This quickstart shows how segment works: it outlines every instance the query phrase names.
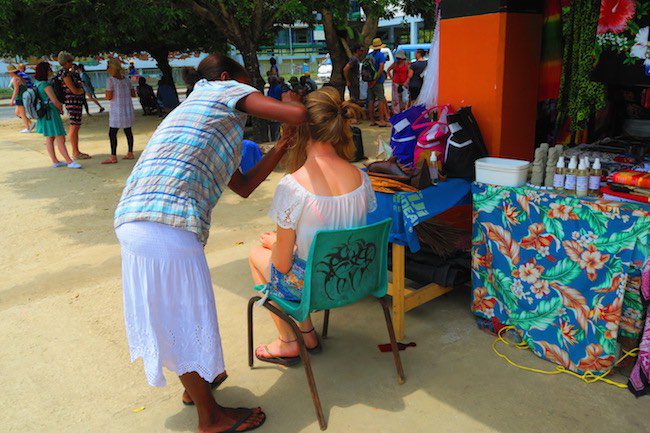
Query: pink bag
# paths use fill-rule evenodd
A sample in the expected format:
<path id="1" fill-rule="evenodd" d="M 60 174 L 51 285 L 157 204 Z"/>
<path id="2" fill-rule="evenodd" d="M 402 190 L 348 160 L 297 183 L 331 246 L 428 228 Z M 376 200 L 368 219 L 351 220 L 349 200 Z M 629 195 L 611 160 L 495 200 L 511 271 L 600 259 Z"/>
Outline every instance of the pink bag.
<path id="1" fill-rule="evenodd" d="M 439 167 L 444 163 L 444 158 L 447 140 L 450 132 L 447 120 L 447 116 L 454 112 L 449 104 L 444 105 L 434 106 L 426 111 L 413 123 L 412 128 L 415 130 L 423 130 L 418 134 L 417 143 L 414 152 L 414 161 L 416 166 L 419 166 L 424 159 L 429 160 L 432 152 L 436 152 Z M 433 122 L 425 122 L 426 116 L 438 109 L 438 120 Z"/>

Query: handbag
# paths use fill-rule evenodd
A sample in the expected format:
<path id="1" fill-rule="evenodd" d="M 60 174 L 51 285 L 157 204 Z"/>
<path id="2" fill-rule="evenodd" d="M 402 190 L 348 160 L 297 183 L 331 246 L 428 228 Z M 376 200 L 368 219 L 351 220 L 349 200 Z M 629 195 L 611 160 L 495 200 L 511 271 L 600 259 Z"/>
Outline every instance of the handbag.
<path id="1" fill-rule="evenodd" d="M 432 152 L 436 152 L 439 168 L 441 168 L 444 161 L 449 133 L 448 119 L 448 115 L 454 112 L 453 111 L 450 104 L 435 106 L 427 110 L 413 123 L 412 127 L 417 130 L 422 129 L 418 136 L 414 154 L 414 162 L 418 167 L 422 160 L 429 161 Z M 437 121 L 426 122 L 427 116 L 437 110 L 438 112 L 438 117 Z"/>
<path id="2" fill-rule="evenodd" d="M 456 113 L 448 115 L 449 126 L 451 133 L 448 140 L 443 169 L 444 174 L 450 178 L 460 178 L 475 179 L 475 160 L 488 156 L 487 149 L 476 120 L 471 111 L 470 106 L 460 108 Z"/>
<path id="3" fill-rule="evenodd" d="M 417 141 L 417 132 L 413 129 L 412 125 L 421 115 L 427 108 L 423 105 L 415 105 L 404 111 L 392 116 L 389 120 L 392 125 L 390 144 L 393 151 L 392 155 L 397 158 L 397 161 L 401 164 L 409 166 L 413 165 L 413 157 L 415 148 Z"/>

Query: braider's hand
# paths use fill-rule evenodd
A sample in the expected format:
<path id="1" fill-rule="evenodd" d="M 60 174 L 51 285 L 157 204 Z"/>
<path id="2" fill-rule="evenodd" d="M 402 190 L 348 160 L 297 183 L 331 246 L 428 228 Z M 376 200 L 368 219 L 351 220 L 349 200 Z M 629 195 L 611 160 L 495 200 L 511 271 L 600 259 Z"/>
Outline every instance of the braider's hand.
<path id="1" fill-rule="evenodd" d="M 292 90 L 284 92 L 281 94 L 282 102 L 288 103 L 291 102 L 303 103 L 303 99 L 301 95 L 296 92 Z"/>
<path id="2" fill-rule="evenodd" d="M 296 138 L 297 134 L 297 127 L 287 124 L 282 124 L 282 134 L 275 146 L 278 150 L 282 151 L 286 151 L 294 142 Z"/>

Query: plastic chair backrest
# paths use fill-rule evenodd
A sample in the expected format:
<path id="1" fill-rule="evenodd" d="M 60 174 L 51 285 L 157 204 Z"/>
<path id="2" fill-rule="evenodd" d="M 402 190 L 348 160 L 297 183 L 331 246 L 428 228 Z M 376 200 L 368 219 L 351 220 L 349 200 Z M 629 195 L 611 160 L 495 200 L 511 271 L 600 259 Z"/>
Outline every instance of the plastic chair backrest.
<path id="1" fill-rule="evenodd" d="M 380 222 L 362 227 L 341 230 L 321 231 L 315 235 L 306 267 L 302 302 L 309 301 L 309 311 L 332 309 L 353 303 L 367 296 L 383 297 L 387 291 L 387 268 L 388 238 L 392 220 L 388 219 Z"/>

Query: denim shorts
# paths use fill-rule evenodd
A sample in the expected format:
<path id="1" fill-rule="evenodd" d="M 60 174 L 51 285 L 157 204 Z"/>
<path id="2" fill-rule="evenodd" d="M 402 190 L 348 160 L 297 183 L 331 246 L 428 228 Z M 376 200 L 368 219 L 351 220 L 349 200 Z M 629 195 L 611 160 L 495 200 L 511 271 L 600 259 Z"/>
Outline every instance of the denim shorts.
<path id="1" fill-rule="evenodd" d="M 306 266 L 306 262 L 300 258 L 294 257 L 294 262 L 290 271 L 286 274 L 279 272 L 272 263 L 271 265 L 270 272 L 271 281 L 268 283 L 266 288 L 269 294 L 284 300 L 298 302 L 301 300 L 304 283 L 305 270 Z"/>

